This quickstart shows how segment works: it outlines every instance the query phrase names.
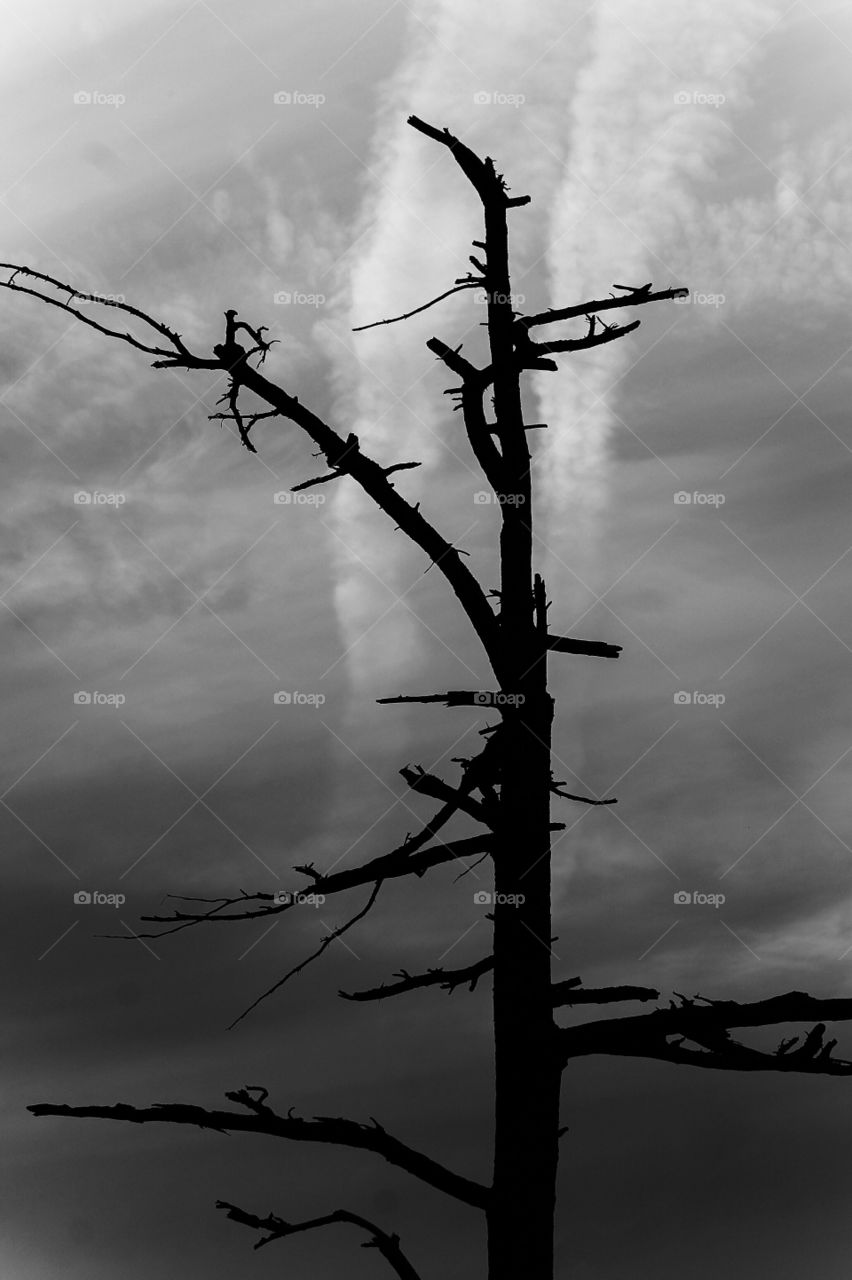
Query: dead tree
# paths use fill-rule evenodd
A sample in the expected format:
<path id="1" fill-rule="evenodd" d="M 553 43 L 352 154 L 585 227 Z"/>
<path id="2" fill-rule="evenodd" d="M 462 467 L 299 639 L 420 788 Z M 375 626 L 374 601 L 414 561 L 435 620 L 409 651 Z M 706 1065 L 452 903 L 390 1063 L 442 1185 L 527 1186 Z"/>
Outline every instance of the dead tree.
<path id="1" fill-rule="evenodd" d="M 467 968 L 412 975 L 402 968 L 389 985 L 340 995 L 355 1001 L 380 1000 L 434 985 L 450 992 L 492 975 L 496 1083 L 492 1181 L 486 1186 L 452 1171 L 389 1134 L 378 1121 L 282 1114 L 267 1105 L 267 1090 L 249 1085 L 226 1094 L 234 1108 L 216 1111 L 185 1104 L 69 1106 L 42 1103 L 29 1108 L 34 1114 L 165 1122 L 369 1150 L 486 1216 L 489 1280 L 552 1280 L 561 1073 L 572 1059 L 589 1054 L 647 1057 L 703 1067 L 848 1075 L 852 1063 L 833 1058 L 823 1021 L 852 1019 L 852 999 L 818 999 L 796 992 L 751 1004 L 678 997 L 669 1008 L 564 1028 L 555 1021 L 554 1010 L 580 1005 L 659 1000 L 659 992 L 643 987 L 583 988 L 578 977 L 553 981 L 551 970 L 551 840 L 551 796 L 587 804 L 615 803 L 565 792 L 552 774 L 551 733 L 554 705 L 547 683 L 548 653 L 616 659 L 619 646 L 550 634 L 545 583 L 534 570 L 531 451 L 522 410 L 521 379 L 530 370 L 558 371 L 554 355 L 605 345 L 635 330 L 640 321 L 606 325 L 600 314 L 674 299 L 686 289 L 614 285 L 619 294 L 525 315 L 512 307 L 508 238 L 508 212 L 528 204 L 529 196 L 513 196 L 490 158 L 483 159 L 451 133 L 411 117 L 408 124 L 449 152 L 481 202 L 485 226 L 469 271 L 437 298 L 377 325 L 404 319 L 455 293 L 479 288 L 487 294 L 488 364 L 474 365 L 459 348 L 434 337 L 426 345 L 456 378 L 453 391 L 472 453 L 500 506 L 500 591 L 487 593 L 456 548 L 422 512 L 396 489 L 391 477 L 417 463 L 370 458 L 356 435 L 335 429 L 261 369 L 272 343 L 234 310 L 226 311 L 223 341 L 208 355 L 195 355 L 178 332 L 127 303 L 85 294 L 41 272 L 5 263 L 4 288 L 40 299 L 154 358 L 152 367 L 224 371 L 230 377 L 223 410 L 210 416 L 233 424 L 245 449 L 255 452 L 254 428 L 277 418 L 297 425 L 325 458 L 330 470 L 295 487 L 302 488 L 349 477 L 444 575 L 475 632 L 493 671 L 495 690 L 396 695 L 382 700 L 482 707 L 495 721 L 482 729 L 483 750 L 463 765 L 456 785 L 414 766 L 401 770 L 406 785 L 440 805 L 430 820 L 401 845 L 356 867 L 325 873 L 311 865 L 296 867 L 305 889 L 332 895 L 361 887 L 369 892 L 359 910 L 248 1008 L 254 1008 L 371 911 L 388 879 L 422 875 L 442 864 L 489 858 L 493 869 L 492 952 Z M 261 1245 L 297 1232 L 340 1223 L 359 1228 L 399 1277 L 417 1278 L 395 1235 L 344 1208 L 319 1207 L 318 1217 L 297 1224 L 219 1203 L 232 1219 L 265 1233 Z M 142 917 L 158 927 L 149 936 L 248 920 L 262 923 L 294 906 L 264 891 L 213 900 L 187 899 L 170 914 Z M 783 1040 L 774 1053 L 750 1048 L 730 1036 L 733 1029 L 818 1020 L 803 1040 Z M 441 831 L 457 813 L 476 821 L 482 833 L 464 839 L 443 840 Z M 535 338 L 539 331 L 572 320 L 585 320 L 585 331 L 574 336 Z M 89 301 L 113 309 L 125 330 L 94 318 Z M 252 393 L 265 408 L 245 409 L 244 393 Z"/>

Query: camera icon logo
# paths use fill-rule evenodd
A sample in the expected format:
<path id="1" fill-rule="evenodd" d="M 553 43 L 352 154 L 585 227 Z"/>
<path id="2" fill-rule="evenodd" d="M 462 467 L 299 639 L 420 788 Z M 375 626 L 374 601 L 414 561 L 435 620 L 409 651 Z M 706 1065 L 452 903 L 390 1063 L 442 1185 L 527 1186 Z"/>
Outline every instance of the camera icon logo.
<path id="1" fill-rule="evenodd" d="M 87 905 L 92 903 L 92 896 L 91 892 L 82 890 L 74 892 L 73 899 L 74 903 L 78 905 Z"/>
<path id="2" fill-rule="evenodd" d="M 492 894 L 488 891 L 481 890 L 474 893 L 473 900 L 475 905 L 490 905 Z"/>
<path id="3" fill-rule="evenodd" d="M 288 91 L 278 91 L 273 96 L 273 100 L 276 105 L 288 105 L 292 104 L 292 94 Z"/>
<path id="4" fill-rule="evenodd" d="M 278 491 L 273 496 L 273 503 L 276 505 L 290 505 L 293 500 L 293 495 L 288 491 Z"/>
<path id="5" fill-rule="evenodd" d="M 673 499 L 675 505 L 689 505 L 692 501 L 692 496 L 689 492 L 683 491 L 674 492 Z"/>
<path id="6" fill-rule="evenodd" d="M 92 696 L 90 692 L 86 691 L 76 691 L 73 696 L 73 701 L 74 705 L 90 705 L 92 702 Z"/>
<path id="7" fill-rule="evenodd" d="M 475 505 L 485 505 L 490 503 L 491 499 L 491 495 L 485 491 L 479 491 L 474 494 L 473 501 Z"/>
<path id="8" fill-rule="evenodd" d="M 91 493 L 84 491 L 77 491 L 72 498 L 75 505 L 91 505 L 92 501 L 92 497 Z"/>
<path id="9" fill-rule="evenodd" d="M 74 92 L 73 97 L 73 101 L 75 105 L 91 105 L 93 100 L 91 91 L 81 91 Z"/>
<path id="10" fill-rule="evenodd" d="M 273 298 L 274 304 L 279 305 L 289 305 L 292 301 L 292 294 L 288 291 L 278 291 L 274 293 Z"/>
<path id="11" fill-rule="evenodd" d="M 285 890 L 278 890 L 275 891 L 273 900 L 275 905 L 279 906 L 288 904 L 290 902 L 291 896 L 290 892 Z"/>
<path id="12" fill-rule="evenodd" d="M 276 705 L 289 705 L 292 701 L 292 695 L 289 691 L 279 690 L 274 693 L 273 698 L 273 703 Z"/>
<path id="13" fill-rule="evenodd" d="M 487 91 L 478 91 L 473 96 L 473 101 L 475 105 L 488 105 L 491 103 L 492 97 L 491 93 Z"/>
<path id="14" fill-rule="evenodd" d="M 682 690 L 677 692 L 673 696 L 673 701 L 675 705 L 687 705 L 692 703 L 692 694 Z"/>
<path id="15" fill-rule="evenodd" d="M 687 905 L 692 903 L 692 894 L 687 891 L 676 891 L 673 896 L 674 905 Z"/>

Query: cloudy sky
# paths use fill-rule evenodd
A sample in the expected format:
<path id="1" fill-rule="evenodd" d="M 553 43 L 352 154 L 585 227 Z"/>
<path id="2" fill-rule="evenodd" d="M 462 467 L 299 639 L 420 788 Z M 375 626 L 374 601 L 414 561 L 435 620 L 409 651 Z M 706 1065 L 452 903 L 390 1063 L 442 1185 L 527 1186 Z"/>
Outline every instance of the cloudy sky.
<path id="1" fill-rule="evenodd" d="M 555 974 L 746 1000 L 790 989 L 852 996 L 852 750 L 850 245 L 852 5 L 824 0 L 583 0 L 322 3 L 35 0 L 3 7 L 1 256 L 150 310 L 203 353 L 220 340 L 226 307 L 279 338 L 266 371 L 383 461 L 421 460 L 398 484 L 465 550 L 486 587 L 495 584 L 495 509 L 474 499 L 483 487 L 425 341 L 433 334 L 481 352 L 483 308 L 467 294 L 399 326 L 352 334 L 353 326 L 406 310 L 452 284 L 480 232 L 478 202 L 447 154 L 404 124 L 411 111 L 461 135 L 533 201 L 511 215 L 518 310 L 604 297 L 614 282 L 687 286 L 688 301 L 642 309 L 635 334 L 529 381 L 536 432 L 539 552 L 557 630 L 624 645 L 618 664 L 555 657 L 557 775 L 619 800 L 617 809 L 566 809 L 554 856 Z M 363 902 L 363 893 L 287 914 L 269 933 L 244 924 L 141 943 L 132 934 L 169 893 L 219 894 L 298 887 L 292 864 L 351 865 L 394 847 L 431 809 L 406 793 L 396 770 L 412 761 L 454 773 L 483 723 L 470 709 L 376 707 L 374 698 L 407 690 L 489 686 L 482 657 L 442 583 L 382 517 L 341 484 L 304 503 L 273 498 L 318 470 L 309 445 L 290 425 L 258 424 L 255 458 L 211 414 L 225 385 L 213 375 L 151 370 L 144 358 L 26 297 L 2 294 L 2 703 L 0 753 L 5 999 L 2 1272 L 17 1280 L 268 1277 L 369 1280 L 383 1264 L 344 1232 L 311 1233 L 252 1255 L 253 1236 L 213 1209 L 217 1198 L 298 1220 L 344 1205 L 396 1230 L 423 1276 L 482 1276 L 483 1224 L 472 1214 L 368 1155 L 175 1130 L 29 1117 L 27 1102 L 220 1102 L 225 1089 L 262 1083 L 279 1109 L 379 1118 L 403 1139 L 483 1181 L 490 1165 L 489 991 L 429 994 L 362 1008 L 338 1000 L 337 988 L 375 985 L 397 969 L 472 962 L 490 947 L 474 879 L 446 870 L 387 891 L 383 907 L 232 1032 L 233 1017 Z M 558 1248 L 567 1274 L 590 1280 L 636 1275 L 794 1279 L 816 1258 L 825 1280 L 848 1275 L 852 1094 L 845 1080 L 694 1072 L 658 1064 L 589 1060 L 565 1073 Z M 75 903 L 78 892 L 124 895 L 120 906 Z M 725 895 L 719 905 L 677 904 L 676 893 Z"/>

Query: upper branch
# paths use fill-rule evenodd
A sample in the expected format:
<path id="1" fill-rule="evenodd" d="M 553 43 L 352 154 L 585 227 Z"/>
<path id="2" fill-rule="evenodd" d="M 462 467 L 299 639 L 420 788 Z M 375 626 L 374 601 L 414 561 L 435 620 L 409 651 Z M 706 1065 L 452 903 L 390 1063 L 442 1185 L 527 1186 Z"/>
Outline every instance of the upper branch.
<path id="1" fill-rule="evenodd" d="M 225 1093 L 227 1098 L 245 1108 L 246 1112 L 211 1110 L 188 1104 L 157 1104 L 143 1109 L 126 1104 L 75 1107 L 50 1104 L 31 1104 L 27 1109 L 36 1116 L 66 1116 L 120 1120 L 136 1123 L 164 1122 L 195 1126 L 223 1133 L 247 1132 L 300 1141 L 324 1143 L 371 1151 L 449 1196 L 480 1209 L 487 1208 L 488 1190 L 485 1186 L 455 1173 L 393 1137 L 376 1121 L 366 1124 L 344 1118 L 317 1116 L 310 1120 L 294 1116 L 291 1109 L 286 1116 L 279 1115 L 266 1105 L 267 1090 L 247 1086 L 241 1090 Z"/>
<path id="2" fill-rule="evenodd" d="M 187 349 L 179 334 L 135 307 L 123 301 L 80 291 L 48 275 L 20 265 L 0 263 L 0 270 L 9 270 L 12 274 L 7 280 L 0 280 L 0 287 L 35 297 L 41 301 L 70 313 L 86 325 L 107 336 L 116 337 L 144 353 L 163 357 L 155 363 L 155 367 L 178 365 L 189 368 L 219 368 L 219 360 L 197 357 Z M 153 346 L 138 339 L 128 332 L 109 328 L 71 305 L 72 299 L 117 309 L 133 317 L 152 329 L 167 341 L 167 346 Z M 64 301 L 39 289 L 15 283 L 18 275 L 40 281 L 69 296 Z"/>
<path id="3" fill-rule="evenodd" d="M 425 849 L 421 847 L 442 825 L 443 809 L 422 831 L 393 850 L 356 867 L 326 874 L 317 871 L 311 863 L 293 868 L 311 880 L 311 892 L 327 895 L 388 879 L 411 875 L 421 876 L 433 867 L 444 863 L 490 852 L 492 843 L 490 835 L 478 836 L 440 844 Z M 175 929 L 153 934 L 136 934 L 137 937 L 158 937 L 195 924 L 232 922 L 266 918 L 292 909 L 298 902 L 300 894 L 277 895 L 266 891 L 232 898 L 217 899 L 210 910 L 202 912 L 176 911 L 169 916 L 154 915 L 141 917 L 148 922 L 177 925 Z M 264 904 L 257 909 L 234 911 L 229 914 L 221 914 L 228 908 L 255 901 Z M 456 805 L 450 804 L 443 822 L 456 811 Z M 198 897 L 185 900 L 202 901 Z"/>
<path id="4" fill-rule="evenodd" d="M 214 347 L 212 359 L 200 358 L 188 350 L 179 334 L 137 308 L 121 301 L 85 294 L 51 277 L 14 264 L 0 264 L 12 274 L 0 287 L 27 294 L 70 313 L 85 324 L 108 336 L 117 338 L 148 354 L 157 356 L 154 367 L 225 370 L 232 380 L 225 396 L 243 444 L 254 453 L 248 430 L 263 415 L 251 413 L 248 425 L 238 407 L 238 393 L 243 387 L 255 393 L 276 412 L 304 430 L 326 457 L 335 474 L 349 474 L 397 526 L 438 566 L 454 591 L 482 643 L 497 677 L 502 678 L 498 621 L 479 582 L 467 566 L 458 550 L 420 513 L 419 503 L 411 505 L 394 487 L 388 476 L 393 469 L 384 467 L 361 451 L 357 436 L 350 434 L 346 439 L 286 391 L 269 380 L 249 360 L 256 354 L 262 363 L 272 344 L 263 337 L 264 327 L 255 328 L 238 319 L 235 310 L 226 311 L 226 340 Z M 166 343 L 154 345 L 139 340 L 131 334 L 104 326 L 69 304 L 73 297 L 119 309 L 153 329 Z M 43 282 L 68 295 L 66 301 L 15 281 L 20 274 Z M 236 338 L 242 331 L 248 334 L 253 345 L 246 349 Z"/>

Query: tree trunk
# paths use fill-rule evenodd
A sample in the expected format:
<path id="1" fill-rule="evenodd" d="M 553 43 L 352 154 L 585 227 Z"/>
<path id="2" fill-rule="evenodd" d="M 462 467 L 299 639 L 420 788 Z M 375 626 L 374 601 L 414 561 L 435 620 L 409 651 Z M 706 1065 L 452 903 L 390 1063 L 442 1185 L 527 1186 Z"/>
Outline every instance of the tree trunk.
<path id="1" fill-rule="evenodd" d="M 503 713 L 500 818 L 494 861 L 494 1018 L 496 1097 L 493 1198 L 488 1214 L 488 1280 L 552 1280 L 556 1169 L 558 1153 L 560 1071 L 557 1064 L 551 995 L 550 806 L 552 701 L 547 692 L 547 624 L 543 582 L 532 577 L 532 520 L 530 458 L 522 411 L 519 372 L 513 351 L 506 208 L 485 208 L 489 288 L 489 335 L 494 371 L 494 408 L 504 467 L 501 543 L 501 644 L 505 692 L 518 696 L 518 706 Z"/>

